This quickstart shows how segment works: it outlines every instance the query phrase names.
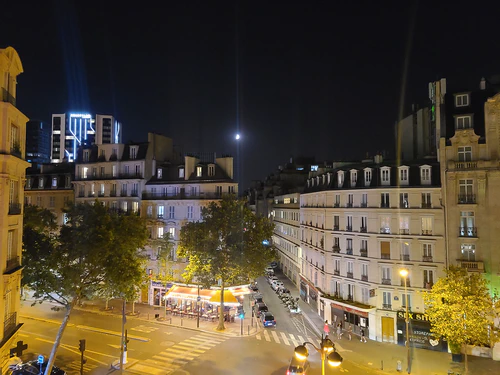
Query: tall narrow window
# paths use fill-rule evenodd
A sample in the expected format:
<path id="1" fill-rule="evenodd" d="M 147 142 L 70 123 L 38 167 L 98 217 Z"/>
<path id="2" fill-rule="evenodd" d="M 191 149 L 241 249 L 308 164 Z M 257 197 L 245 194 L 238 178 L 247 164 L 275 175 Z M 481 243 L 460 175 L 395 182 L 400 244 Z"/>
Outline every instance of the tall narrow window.
<path id="1" fill-rule="evenodd" d="M 386 309 L 391 309 L 392 307 L 392 297 L 391 292 L 385 292 L 384 290 L 383 295 L 383 308 Z"/>
<path id="2" fill-rule="evenodd" d="M 432 217 L 422 217 L 421 219 L 422 235 L 431 235 L 433 234 L 432 227 Z"/>
<path id="3" fill-rule="evenodd" d="M 391 259 L 390 248 L 390 242 L 386 241 L 381 241 L 383 242 L 380 242 L 381 255 L 381 259 Z"/>
<path id="4" fill-rule="evenodd" d="M 185 174 L 184 173 L 184 168 L 182 167 L 180 168 L 179 169 L 179 178 L 184 178 Z"/>
<path id="5" fill-rule="evenodd" d="M 458 203 L 475 203 L 475 198 L 473 188 L 473 180 L 471 179 L 465 179 L 463 180 L 459 180 L 459 192 Z"/>
<path id="6" fill-rule="evenodd" d="M 462 260 L 471 261 L 475 261 L 475 245 L 473 244 L 467 244 L 463 243 L 465 244 L 461 244 L 461 250 Z"/>
<path id="7" fill-rule="evenodd" d="M 381 208 L 388 208 L 390 207 L 389 194 L 390 193 L 381 193 Z"/>
<path id="8" fill-rule="evenodd" d="M 409 202 L 408 193 L 400 193 L 400 208 L 409 208 Z"/>
<path id="9" fill-rule="evenodd" d="M 460 214 L 460 230 L 459 235 L 462 237 L 475 237 L 476 232 L 475 223 L 475 219 L 474 212 L 470 211 L 461 211 Z"/>
<path id="10" fill-rule="evenodd" d="M 364 171 L 365 182 L 365 186 L 370 186 L 372 178 L 372 169 L 370 168 L 366 168 Z"/>
<path id="11" fill-rule="evenodd" d="M 202 175 L 202 168 L 201 166 L 197 166 L 196 169 L 196 175 L 197 177 L 201 177 Z"/>
<path id="12" fill-rule="evenodd" d="M 424 208 L 432 208 L 431 195 L 431 193 L 421 193 L 421 207 Z"/>
<path id="13" fill-rule="evenodd" d="M 211 176 L 215 176 L 215 165 L 209 165 L 208 168 L 208 175 Z"/>
<path id="14" fill-rule="evenodd" d="M 380 233 L 384 233 L 389 234 L 391 233 L 391 217 L 386 215 L 380 217 L 380 222 L 381 224 L 380 229 Z"/>
<path id="15" fill-rule="evenodd" d="M 470 146 L 465 146 L 461 147 L 458 147 L 458 160 L 459 162 L 463 162 L 472 161 L 472 147 Z"/>

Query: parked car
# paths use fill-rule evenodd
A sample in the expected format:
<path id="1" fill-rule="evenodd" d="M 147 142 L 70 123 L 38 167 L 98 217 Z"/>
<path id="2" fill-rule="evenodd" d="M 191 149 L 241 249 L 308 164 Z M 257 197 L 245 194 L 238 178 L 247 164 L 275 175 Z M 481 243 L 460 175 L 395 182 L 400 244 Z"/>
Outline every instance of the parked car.
<path id="1" fill-rule="evenodd" d="M 249 286 L 249 289 L 255 292 L 259 290 L 259 289 L 256 282 L 255 283 L 251 283 Z"/>
<path id="2" fill-rule="evenodd" d="M 270 273 L 274 274 L 274 269 L 272 267 L 268 266 L 267 268 L 266 266 L 265 272 L 266 274 L 270 274 Z"/>
<path id="3" fill-rule="evenodd" d="M 260 318 L 264 328 L 272 327 L 276 327 L 276 321 L 272 313 L 270 312 L 265 312 L 261 314 Z"/>
<path id="4" fill-rule="evenodd" d="M 264 303 L 262 295 L 258 295 L 257 297 L 254 297 L 254 304 L 260 303 Z"/>
<path id="5" fill-rule="evenodd" d="M 12 369 L 13 370 L 12 375 L 36 375 L 40 374 L 40 366 L 36 360 L 33 360 L 26 362 L 15 365 Z M 68 375 L 65 371 L 55 366 L 53 366 L 51 371 L 51 375 Z M 45 361 L 41 366 L 42 373 L 44 373 L 47 366 L 48 361 Z"/>
<path id="6" fill-rule="evenodd" d="M 307 359 L 303 360 L 300 360 L 295 357 L 292 357 L 291 361 L 288 368 L 286 375 L 305 375 L 308 371 L 309 367 L 309 363 Z"/>
<path id="7" fill-rule="evenodd" d="M 280 288 L 283 288 L 284 286 L 283 282 L 278 280 L 274 281 L 271 285 L 272 289 L 276 291 Z"/>
<path id="8" fill-rule="evenodd" d="M 260 317 L 261 314 L 268 311 L 268 308 L 266 304 L 262 302 L 260 303 L 256 303 L 254 306 L 254 311 L 256 316 L 259 317 Z"/>
<path id="9" fill-rule="evenodd" d="M 275 276 L 270 276 L 268 279 L 269 284 L 273 284 L 271 283 L 275 280 L 280 280 Z"/>
<path id="10" fill-rule="evenodd" d="M 269 265 L 273 268 L 273 269 L 278 268 L 278 263 L 274 261 Z"/>

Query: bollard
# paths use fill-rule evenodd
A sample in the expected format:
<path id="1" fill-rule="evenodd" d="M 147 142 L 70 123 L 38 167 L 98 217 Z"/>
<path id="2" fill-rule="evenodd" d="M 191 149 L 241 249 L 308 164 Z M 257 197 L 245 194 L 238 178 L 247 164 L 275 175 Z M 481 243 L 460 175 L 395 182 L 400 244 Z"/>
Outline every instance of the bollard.
<path id="1" fill-rule="evenodd" d="M 383 360 L 381 360 L 381 370 L 383 370 Z"/>
<path id="2" fill-rule="evenodd" d="M 183 318 L 181 317 L 180 322 L 182 324 L 180 324 L 182 328 L 183 324 Z"/>
<path id="3" fill-rule="evenodd" d="M 248 324 L 247 328 L 248 336 L 250 332 L 250 327 Z"/>
<path id="4" fill-rule="evenodd" d="M 402 363 L 399 359 L 397 362 L 396 369 L 398 372 L 402 372 Z"/>

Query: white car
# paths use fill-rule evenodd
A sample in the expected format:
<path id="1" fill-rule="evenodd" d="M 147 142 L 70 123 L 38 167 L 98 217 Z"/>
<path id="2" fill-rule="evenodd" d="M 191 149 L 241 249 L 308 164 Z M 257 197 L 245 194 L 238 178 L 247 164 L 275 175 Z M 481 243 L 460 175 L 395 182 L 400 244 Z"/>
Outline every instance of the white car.
<path id="1" fill-rule="evenodd" d="M 284 286 L 283 282 L 278 280 L 273 282 L 272 282 L 271 286 L 273 290 L 277 290 L 279 288 L 283 288 Z"/>

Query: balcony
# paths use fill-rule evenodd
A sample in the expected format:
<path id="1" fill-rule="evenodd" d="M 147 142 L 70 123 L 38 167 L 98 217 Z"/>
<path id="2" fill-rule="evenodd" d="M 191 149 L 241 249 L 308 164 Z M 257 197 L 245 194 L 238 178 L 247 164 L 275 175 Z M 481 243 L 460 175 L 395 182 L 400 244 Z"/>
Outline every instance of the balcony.
<path id="1" fill-rule="evenodd" d="M 481 261 L 472 261 L 462 260 L 458 260 L 459 263 L 462 268 L 466 268 L 468 272 L 485 272 L 484 267 L 484 263 Z"/>
<path id="2" fill-rule="evenodd" d="M 475 227 L 459 227 L 459 237 L 477 237 L 477 228 Z"/>
<path id="3" fill-rule="evenodd" d="M 390 207 L 389 203 L 381 203 L 380 208 L 390 208 Z"/>
<path id="4" fill-rule="evenodd" d="M 88 195 L 86 196 L 91 197 L 95 197 L 96 193 L 95 195 L 95 192 L 88 192 Z"/>
<path id="5" fill-rule="evenodd" d="M 476 196 L 473 194 L 459 194 L 458 197 L 458 204 L 475 204 L 476 202 Z"/>
<path id="6" fill-rule="evenodd" d="M 425 236 L 432 236 L 433 234 L 432 230 L 422 230 L 421 234 Z"/>
<path id="7" fill-rule="evenodd" d="M 334 275 L 339 276 L 340 276 L 340 270 L 335 269 L 334 271 Z"/>
<path id="8" fill-rule="evenodd" d="M 20 261 L 20 257 L 18 256 L 13 256 L 9 259 L 7 259 L 6 264 L 5 272 L 3 273 L 9 274 L 13 271 L 21 267 Z"/>
<path id="9" fill-rule="evenodd" d="M 75 180 L 77 181 L 88 180 L 103 180 L 124 179 L 141 179 L 143 178 L 142 173 L 133 173 L 103 174 L 97 175 L 97 172 L 95 175 L 79 176 L 75 176 Z"/>
<path id="10" fill-rule="evenodd" d="M 382 284 L 385 285 L 391 285 L 391 279 L 384 279 L 383 277 L 382 282 Z"/>
<path id="11" fill-rule="evenodd" d="M 354 295 L 347 295 L 346 301 L 352 302 L 354 301 L 353 296 Z"/>
<path id="12" fill-rule="evenodd" d="M 361 202 L 360 205 L 361 208 L 367 208 L 368 207 L 367 202 Z"/>
<path id="13" fill-rule="evenodd" d="M 346 226 L 346 231 L 351 232 L 352 232 L 352 226 Z"/>
<path id="14" fill-rule="evenodd" d="M 422 202 L 421 204 L 421 208 L 428 209 L 432 208 L 432 204 L 429 202 Z"/>
<path id="15" fill-rule="evenodd" d="M 347 248 L 346 250 L 346 254 L 349 255 L 353 255 L 353 249 L 351 248 Z"/>
<path id="16" fill-rule="evenodd" d="M 399 234 L 402 235 L 408 235 L 410 234 L 409 229 L 399 229 Z"/>
<path id="17" fill-rule="evenodd" d="M 353 272 L 347 272 L 346 275 L 347 278 L 351 278 L 352 280 L 353 276 Z"/>
<path id="18" fill-rule="evenodd" d="M 139 195 L 138 191 L 132 191 L 131 194 L 132 197 L 138 197 Z"/>
<path id="19" fill-rule="evenodd" d="M 360 227 L 360 233 L 367 233 L 367 227 Z"/>
<path id="20" fill-rule="evenodd" d="M 383 309 L 390 310 L 392 309 L 392 305 L 390 304 L 383 304 L 382 307 L 383 305 Z"/>
<path id="21" fill-rule="evenodd" d="M 385 234 L 390 234 L 391 232 L 390 228 L 386 227 L 382 227 L 381 229 L 380 227 L 380 233 Z"/>
<path id="22" fill-rule="evenodd" d="M 4 318 L 4 333 L 3 337 L 6 338 L 10 337 L 11 334 L 16 330 L 17 324 L 17 314 L 18 313 L 14 312 L 9 314 Z"/>
<path id="23" fill-rule="evenodd" d="M 366 281 L 367 283 L 368 279 L 368 275 L 361 275 L 361 281 Z"/>
<path id="24" fill-rule="evenodd" d="M 386 253 L 381 253 L 381 259 L 391 259 L 390 254 Z"/>
<path id="25" fill-rule="evenodd" d="M 410 261 L 410 255 L 408 254 L 401 254 L 400 256 L 400 260 L 405 261 Z"/>
<path id="26" fill-rule="evenodd" d="M 332 250 L 335 253 L 340 253 L 341 250 L 339 245 L 333 245 Z"/>
<path id="27" fill-rule="evenodd" d="M 431 256 L 423 256 L 422 261 L 425 262 L 433 262 L 433 257 Z"/>
<path id="28" fill-rule="evenodd" d="M 333 230 L 335 231 L 339 231 L 339 225 L 337 224 L 333 226 Z"/>
<path id="29" fill-rule="evenodd" d="M 339 202 L 335 202 L 337 203 L 334 203 L 333 207 L 335 208 L 339 208 L 340 207 L 340 203 Z"/>
<path id="30" fill-rule="evenodd" d="M 409 278 L 407 278 L 406 286 L 409 287 L 411 287 L 411 283 Z M 405 279 L 403 278 L 401 278 L 401 286 L 404 287 L 405 285 Z"/>
<path id="31" fill-rule="evenodd" d="M 360 249 L 360 256 L 363 257 L 367 257 L 367 249 Z"/>
<path id="32" fill-rule="evenodd" d="M 99 192 L 98 195 L 98 197 L 104 197 L 105 196 L 104 192 Z"/>
<path id="33" fill-rule="evenodd" d="M 21 204 L 19 203 L 9 203 L 9 209 L 8 214 L 11 215 L 17 215 L 21 214 Z"/>
<path id="34" fill-rule="evenodd" d="M 85 193 L 83 192 L 79 192 L 78 197 L 81 198 L 85 197 Z"/>
<path id="35" fill-rule="evenodd" d="M 433 283 L 434 282 L 428 282 L 424 281 L 423 287 L 424 289 L 428 289 L 428 290 L 432 289 Z"/>
<path id="36" fill-rule="evenodd" d="M 477 162 L 468 161 L 466 162 L 456 162 L 455 164 L 455 168 L 458 170 L 477 169 Z"/>
<path id="37" fill-rule="evenodd" d="M 16 99 L 6 88 L 2 88 L 2 101 L 5 102 L 11 103 L 14 106 L 16 106 Z"/>
<path id="38" fill-rule="evenodd" d="M 225 196 L 235 196 L 231 193 L 204 192 L 199 193 L 195 194 L 188 194 L 184 193 L 176 194 L 158 193 L 146 192 L 142 192 L 142 199 L 153 200 L 182 200 L 187 199 L 185 200 L 194 199 L 220 199 Z M 312 222 L 306 223 L 304 225 L 312 226 Z"/>
<path id="39" fill-rule="evenodd" d="M 110 193 L 110 197 L 116 197 L 117 196 L 117 192 L 115 191 L 111 191 Z"/>
<path id="40" fill-rule="evenodd" d="M 353 207 L 353 203 L 351 202 L 347 202 L 346 204 L 346 208 L 352 208 Z"/>

